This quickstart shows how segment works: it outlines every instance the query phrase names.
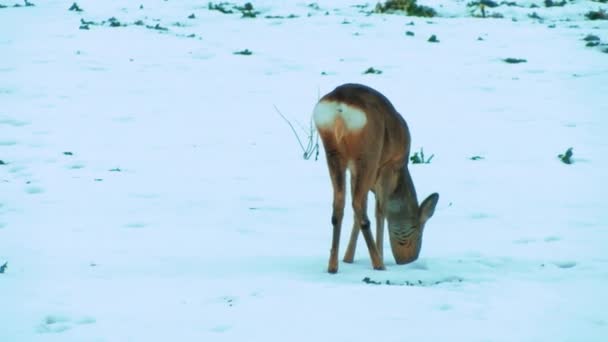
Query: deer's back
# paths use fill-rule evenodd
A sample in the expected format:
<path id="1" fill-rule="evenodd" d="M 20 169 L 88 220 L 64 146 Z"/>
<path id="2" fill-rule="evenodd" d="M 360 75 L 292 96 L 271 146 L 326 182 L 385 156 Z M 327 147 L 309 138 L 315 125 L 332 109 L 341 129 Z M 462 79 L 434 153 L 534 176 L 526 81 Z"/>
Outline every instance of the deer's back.
<path id="1" fill-rule="evenodd" d="M 391 162 L 400 163 L 406 162 L 409 156 L 410 142 L 409 130 L 404 120 L 391 103 L 384 95 L 370 87 L 358 84 L 344 84 L 322 97 L 314 110 L 313 117 L 318 130 L 326 148 L 334 149 L 349 160 L 360 157 L 361 154 L 368 155 L 377 155 L 379 164 Z"/>

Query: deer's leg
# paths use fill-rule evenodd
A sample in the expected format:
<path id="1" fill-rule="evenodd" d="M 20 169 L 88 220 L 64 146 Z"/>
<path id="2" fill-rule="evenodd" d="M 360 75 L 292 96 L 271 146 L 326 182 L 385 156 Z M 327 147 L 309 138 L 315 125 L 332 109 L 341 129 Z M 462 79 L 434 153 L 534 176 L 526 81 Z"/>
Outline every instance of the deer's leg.
<path id="1" fill-rule="evenodd" d="M 383 260 L 383 254 L 384 230 L 386 218 L 385 206 L 388 196 L 393 192 L 396 185 L 395 169 L 391 164 L 382 168 L 378 171 L 378 175 L 376 183 L 374 186 L 374 190 L 376 201 L 376 209 L 375 213 L 376 217 L 376 246 L 381 260 Z"/>
<path id="2" fill-rule="evenodd" d="M 355 222 L 359 227 L 366 242 L 372 263 L 374 269 L 381 270 L 385 269 L 383 262 L 380 258 L 376 245 L 374 242 L 370 227 L 370 222 L 367 215 L 367 197 L 375 177 L 375 174 L 368 167 L 364 161 L 359 160 L 356 165 L 356 175 L 352 181 L 354 182 L 354 190 L 352 195 L 353 199 L 353 207 L 355 215 Z"/>
<path id="3" fill-rule="evenodd" d="M 383 251 L 384 229 L 385 217 L 382 208 L 381 203 L 378 198 L 376 201 L 376 210 L 375 214 L 376 220 L 376 245 L 380 260 L 383 261 Z"/>
<path id="4" fill-rule="evenodd" d="M 351 232 L 349 243 L 346 250 L 343 261 L 348 263 L 352 263 L 354 261 L 354 257 L 356 249 L 357 242 L 360 230 L 357 223 L 357 219 L 356 214 Z M 354 194 L 354 184 L 355 183 L 351 182 L 351 195 Z"/>
<path id="5" fill-rule="evenodd" d="M 328 273 L 336 273 L 338 270 L 338 258 L 341 227 L 344 213 L 345 199 L 345 181 L 346 165 L 341 156 L 334 150 L 329 150 L 327 153 L 327 160 L 333 187 L 333 209 L 331 221 L 333 228 L 332 240 L 328 268 Z"/>

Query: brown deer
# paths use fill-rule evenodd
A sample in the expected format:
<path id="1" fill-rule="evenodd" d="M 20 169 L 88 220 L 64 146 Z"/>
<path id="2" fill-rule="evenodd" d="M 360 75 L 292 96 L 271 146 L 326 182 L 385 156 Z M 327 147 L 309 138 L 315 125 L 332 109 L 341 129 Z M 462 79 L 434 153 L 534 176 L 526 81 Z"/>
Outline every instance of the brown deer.
<path id="1" fill-rule="evenodd" d="M 353 262 L 359 231 L 363 234 L 370 256 L 373 268 L 379 270 L 384 269 L 383 248 L 384 220 L 388 221 L 389 237 L 393 254 L 397 264 L 404 264 L 416 260 L 420 254 L 423 230 L 426 222 L 433 215 L 439 196 L 435 192 L 418 205 L 416 193 L 408 168 L 411 139 L 407 124 L 388 99 L 378 91 L 364 85 L 356 84 L 344 84 L 322 97 L 316 105 L 313 112 L 313 118 L 324 147 L 333 188 L 333 209 L 331 221 L 333 226 L 333 234 L 328 269 L 328 273 L 336 273 L 338 269 L 338 256 L 340 235 L 345 203 L 345 184 L 346 170 L 350 170 L 352 204 L 354 212 L 354 223 L 344 260 L 349 263 Z M 367 215 L 367 197 L 370 190 L 375 193 L 376 203 L 375 211 L 377 235 L 375 245 L 370 228 L 370 222 Z"/>

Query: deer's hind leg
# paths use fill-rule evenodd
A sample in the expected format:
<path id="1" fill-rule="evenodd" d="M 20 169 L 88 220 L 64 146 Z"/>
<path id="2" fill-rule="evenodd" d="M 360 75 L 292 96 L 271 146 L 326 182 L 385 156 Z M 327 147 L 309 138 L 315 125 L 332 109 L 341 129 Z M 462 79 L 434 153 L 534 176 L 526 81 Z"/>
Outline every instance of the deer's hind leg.
<path id="1" fill-rule="evenodd" d="M 344 257 L 343 261 L 349 263 L 353 263 L 359 234 L 360 230 L 359 226 L 356 221 L 356 214 L 354 220 L 349 241 Z M 354 182 L 351 181 L 351 197 L 354 193 Z"/>
<path id="2" fill-rule="evenodd" d="M 344 159 L 337 150 L 331 146 L 325 146 L 327 161 L 333 188 L 333 207 L 331 221 L 333 229 L 330 256 L 328 264 L 328 273 L 336 273 L 338 270 L 338 257 L 340 240 L 340 236 L 345 204 L 345 185 L 346 163 Z"/>

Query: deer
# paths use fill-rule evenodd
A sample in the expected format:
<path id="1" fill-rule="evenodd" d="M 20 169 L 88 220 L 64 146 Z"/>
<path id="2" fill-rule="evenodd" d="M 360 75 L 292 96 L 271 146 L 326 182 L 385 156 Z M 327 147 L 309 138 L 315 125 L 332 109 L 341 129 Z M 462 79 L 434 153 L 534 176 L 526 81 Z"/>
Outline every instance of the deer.
<path id="1" fill-rule="evenodd" d="M 353 263 L 358 237 L 361 231 L 367 246 L 373 269 L 385 270 L 383 254 L 384 225 L 387 220 L 391 248 L 396 264 L 401 265 L 417 260 L 421 250 L 423 232 L 426 223 L 433 215 L 440 195 L 434 192 L 419 204 L 413 182 L 408 169 L 411 140 L 408 125 L 389 100 L 377 90 L 361 84 L 348 83 L 339 86 L 322 97 L 314 106 L 313 119 L 324 148 L 333 190 L 333 204 L 331 220 L 333 230 L 328 268 L 328 273 L 337 273 L 340 238 L 345 204 L 346 170 L 350 173 L 351 196 L 354 220 L 349 242 L 343 260 L 347 263 Z M 376 240 L 374 244 L 367 212 L 367 199 L 370 189 L 375 195 Z"/>

